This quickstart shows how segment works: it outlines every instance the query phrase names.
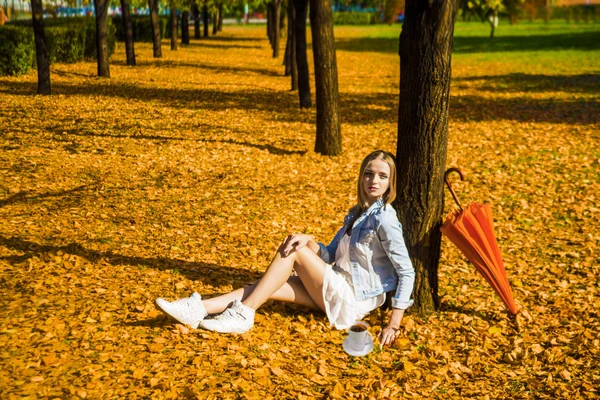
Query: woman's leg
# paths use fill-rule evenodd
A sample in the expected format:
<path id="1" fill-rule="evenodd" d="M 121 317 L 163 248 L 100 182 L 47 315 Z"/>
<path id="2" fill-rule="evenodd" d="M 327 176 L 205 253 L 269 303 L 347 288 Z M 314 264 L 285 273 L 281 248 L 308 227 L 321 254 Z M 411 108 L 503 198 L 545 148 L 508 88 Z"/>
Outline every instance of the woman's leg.
<path id="1" fill-rule="evenodd" d="M 291 275 L 288 279 L 269 299 L 293 303 L 301 305 L 312 309 L 319 310 L 319 306 L 313 301 L 299 277 Z M 253 292 L 258 284 L 252 284 L 225 294 L 211 298 L 202 300 L 208 314 L 217 314 L 223 312 L 235 300 L 243 301 L 247 299 L 249 295 Z"/>
<path id="2" fill-rule="evenodd" d="M 308 248 L 304 247 L 286 256 L 282 256 L 281 251 L 278 251 L 263 277 L 256 285 L 253 290 L 246 299 L 242 300 L 243 304 L 255 310 L 257 309 L 281 289 L 288 280 L 293 268 L 297 273 L 306 291 L 312 300 L 321 310 L 325 310 L 322 290 L 326 266 L 321 258 Z"/>

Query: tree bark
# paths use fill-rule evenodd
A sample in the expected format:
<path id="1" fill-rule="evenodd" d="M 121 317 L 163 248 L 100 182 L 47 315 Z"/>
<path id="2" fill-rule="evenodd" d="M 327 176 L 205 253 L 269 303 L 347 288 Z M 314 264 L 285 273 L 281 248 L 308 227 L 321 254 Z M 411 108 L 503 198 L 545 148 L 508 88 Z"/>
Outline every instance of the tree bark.
<path id="1" fill-rule="evenodd" d="M 317 129 L 315 147 L 315 152 L 330 156 L 340 155 L 342 151 L 339 111 L 339 96 L 337 67 L 334 35 L 333 28 L 332 0 L 310 0 L 310 20 L 315 73 L 317 121 Z"/>
<path id="2" fill-rule="evenodd" d="M 292 42 L 291 44 L 292 38 L 292 25 L 290 15 L 291 15 L 290 11 L 293 7 L 288 5 L 287 9 L 288 19 L 287 34 L 286 41 L 286 45 L 284 55 L 284 61 L 283 63 L 285 67 L 284 76 L 291 76 L 292 62 L 291 58 L 292 54 Z"/>
<path id="3" fill-rule="evenodd" d="M 194 35 L 195 39 L 199 39 L 201 38 L 200 29 L 200 13 L 199 8 L 197 2 L 193 3 L 194 24 Z"/>
<path id="4" fill-rule="evenodd" d="M 185 10 L 182 14 L 181 23 L 181 40 L 182 44 L 189 44 L 190 42 L 189 27 L 189 12 Z"/>
<path id="5" fill-rule="evenodd" d="M 295 35 L 297 70 L 298 68 L 298 84 L 300 104 L 300 108 L 307 108 L 312 106 L 310 94 L 309 73 L 306 49 L 306 17 L 308 0 L 294 0 L 295 16 L 295 30 L 294 28 Z"/>
<path id="6" fill-rule="evenodd" d="M 440 230 L 443 208 L 443 179 L 446 161 L 448 125 L 448 110 L 451 69 L 451 56 L 457 0 L 432 0 L 425 2 L 418 0 L 407 0 L 405 18 L 400 40 L 400 89 L 397 149 L 397 207 L 399 218 L 403 226 L 407 245 L 416 273 L 414 298 L 416 311 L 425 315 L 439 307 L 438 288 L 438 267 L 440 254 L 441 234 Z"/>
<path id="7" fill-rule="evenodd" d="M 203 17 L 203 28 L 204 37 L 208 37 L 209 35 L 209 26 L 208 28 L 209 23 L 209 19 L 208 8 L 207 4 L 205 0 L 202 11 Z"/>
<path id="8" fill-rule="evenodd" d="M 37 94 L 51 95 L 50 68 L 49 52 L 45 32 L 43 18 L 43 11 L 42 0 L 31 0 L 32 18 L 32 22 L 33 26 L 36 50 L 36 55 L 38 78 L 38 87 Z"/>
<path id="9" fill-rule="evenodd" d="M 273 58 L 279 58 L 280 36 L 280 16 L 281 4 L 280 0 L 273 0 L 273 19 L 272 23 L 273 31 Z"/>
<path id="10" fill-rule="evenodd" d="M 105 77 L 110 77 L 109 59 L 108 50 L 108 8 L 110 3 L 109 0 L 94 0 L 94 4 L 96 16 L 96 35 L 97 57 L 98 76 Z"/>
<path id="11" fill-rule="evenodd" d="M 222 32 L 223 20 L 223 4 L 221 1 L 218 6 L 218 26 L 217 28 L 218 32 Z"/>
<path id="12" fill-rule="evenodd" d="M 161 39 L 161 35 L 159 22 L 158 7 L 158 0 L 148 0 L 149 2 L 150 13 L 152 33 L 153 37 L 153 54 L 154 58 L 161 58 L 162 56 Z"/>
<path id="13" fill-rule="evenodd" d="M 272 10 L 271 3 L 266 4 L 267 16 L 266 20 L 267 24 L 267 36 L 269 40 L 269 42 L 272 48 Z"/>
<path id="14" fill-rule="evenodd" d="M 123 27 L 125 34 L 125 42 L 127 65 L 130 66 L 135 66 L 136 64 L 134 48 L 133 32 L 131 16 L 130 7 L 130 0 L 120 0 L 121 5 L 123 20 Z"/>
<path id="15" fill-rule="evenodd" d="M 170 6 L 171 28 L 171 38 L 170 42 L 171 46 L 171 50 L 177 50 L 177 39 L 178 23 L 177 12 L 177 8 L 174 4 Z"/>

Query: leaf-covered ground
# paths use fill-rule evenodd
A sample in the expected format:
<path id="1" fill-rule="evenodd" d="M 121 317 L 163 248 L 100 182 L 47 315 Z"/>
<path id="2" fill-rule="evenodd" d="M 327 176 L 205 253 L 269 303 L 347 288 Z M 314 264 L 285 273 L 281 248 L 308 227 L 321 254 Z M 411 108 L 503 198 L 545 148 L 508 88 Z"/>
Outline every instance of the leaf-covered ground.
<path id="1" fill-rule="evenodd" d="M 454 246 L 444 243 L 440 271 L 441 310 L 425 320 L 409 312 L 403 322 L 403 333 L 393 346 L 357 359 L 344 354 L 341 344 L 346 334 L 330 328 L 323 314 L 271 301 L 259 311 L 255 328 L 241 337 L 186 329 L 160 316 L 152 304 L 156 297 L 178 298 L 197 291 L 209 297 L 258 279 L 280 241 L 288 232 L 305 231 L 325 242 L 332 237 L 353 201 L 359 163 L 367 152 L 379 148 L 395 151 L 399 66 L 396 50 L 399 27 L 337 28 L 344 155 L 333 159 L 313 154 L 315 110 L 300 111 L 279 60 L 271 59 L 264 28 L 227 27 L 220 37 L 197 41 L 172 53 L 165 42 L 163 59 L 152 59 L 150 44 L 136 43 L 138 67 L 126 67 L 122 43 L 111 61 L 111 79 L 97 79 L 95 63 L 52 66 L 52 97 L 35 96 L 37 74 L 0 79 L 0 398 L 482 398 L 597 398 L 600 385 L 599 247 L 600 187 L 600 29 L 597 25 L 551 26 L 525 24 L 499 31 L 490 45 L 485 24 L 458 24 L 456 36 L 451 95 L 448 166 L 462 166 L 469 180 L 455 185 L 463 201 L 491 202 L 499 241 L 516 298 L 524 310 L 515 320 L 508 317 L 499 299 Z M 368 316 L 373 334 L 379 332 L 380 314 Z M 455 206 L 447 195 L 447 212 Z"/>

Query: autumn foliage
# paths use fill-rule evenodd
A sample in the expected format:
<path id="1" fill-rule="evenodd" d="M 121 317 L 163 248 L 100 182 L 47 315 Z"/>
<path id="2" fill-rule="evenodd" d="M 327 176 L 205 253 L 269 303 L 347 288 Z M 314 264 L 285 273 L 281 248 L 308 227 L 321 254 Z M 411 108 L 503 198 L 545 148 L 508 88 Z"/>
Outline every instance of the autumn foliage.
<path id="1" fill-rule="evenodd" d="M 597 398 L 600 384 L 599 253 L 600 92 L 597 65 L 600 49 L 575 49 L 557 58 L 550 49 L 473 51 L 472 41 L 456 39 L 450 105 L 448 166 L 461 166 L 468 179 L 454 185 L 462 200 L 491 203 L 498 242 L 520 314 L 509 318 L 500 299 L 455 247 L 444 241 L 440 266 L 441 310 L 425 320 L 409 311 L 396 344 L 358 359 L 344 354 L 341 344 L 346 334 L 330 328 L 323 314 L 280 303 L 269 303 L 258 311 L 255 329 L 240 337 L 192 330 L 159 316 L 152 303 L 156 297 L 178 298 L 195 290 L 209 297 L 258 279 L 284 235 L 302 230 L 325 242 L 332 237 L 354 199 L 355 181 L 361 159 L 373 149 L 395 150 L 399 75 L 397 48 L 399 26 L 386 27 L 336 28 L 343 149 L 342 156 L 331 158 L 314 154 L 315 109 L 301 110 L 279 60 L 272 59 L 264 28 L 226 27 L 222 36 L 195 41 L 153 60 L 151 44 L 136 43 L 138 67 L 127 67 L 122 43 L 111 60 L 111 79 L 97 79 L 95 62 L 52 65 L 52 96 L 36 96 L 36 73 L 0 80 L 0 398 L 392 398 L 542 398 Z M 367 318 L 375 335 L 379 330 L 382 316 L 377 312 Z M 478 23 L 457 28 L 457 37 L 475 26 L 485 38 L 487 29 Z M 455 205 L 447 194 L 446 211 L 451 213 Z M 502 31 L 493 46 L 503 46 Z"/>

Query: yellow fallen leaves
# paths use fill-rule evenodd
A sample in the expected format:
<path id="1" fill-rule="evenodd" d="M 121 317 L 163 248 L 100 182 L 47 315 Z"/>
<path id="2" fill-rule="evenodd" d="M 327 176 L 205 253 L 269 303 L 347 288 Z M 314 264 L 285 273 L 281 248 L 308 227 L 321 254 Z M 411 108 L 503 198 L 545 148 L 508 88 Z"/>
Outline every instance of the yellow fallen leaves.
<path id="1" fill-rule="evenodd" d="M 299 111 L 279 61 L 271 59 L 262 28 L 226 28 L 225 37 L 199 41 L 154 61 L 149 44 L 137 44 L 139 67 L 125 67 L 122 44 L 114 57 L 110 81 L 96 79 L 94 63 L 53 66 L 53 97 L 30 96 L 35 90 L 35 75 L 0 79 L 0 147 L 0 282 L 3 304 L 0 316 L 0 397 L 5 398 L 339 398 L 597 398 L 600 379 L 595 361 L 600 357 L 597 278 L 600 274 L 597 259 L 600 228 L 597 219 L 598 167 L 597 136 L 598 94 L 587 88 L 598 79 L 591 68 L 563 57 L 550 65 L 532 65 L 505 61 L 501 53 L 462 55 L 453 60 L 448 163 L 467 170 L 468 181 L 456 185 L 462 199 L 492 203 L 498 238 L 516 299 L 523 308 L 515 318 L 507 317 L 500 301 L 455 248 L 444 243 L 440 268 L 441 311 L 425 320 L 407 310 L 400 335 L 391 347 L 379 348 L 363 358 L 348 357 L 341 348 L 346 333 L 333 330 L 321 313 L 271 301 L 258 311 L 255 329 L 245 335 L 222 335 L 194 329 L 164 318 L 152 305 L 155 297 L 179 298 L 195 291 L 209 297 L 257 280 L 285 234 L 302 230 L 325 242 L 331 238 L 354 199 L 354 187 L 361 157 L 374 148 L 395 149 L 398 72 L 397 54 L 376 51 L 379 41 L 397 42 L 399 27 L 335 28 L 342 50 L 338 51 L 344 156 L 330 159 L 313 154 L 315 110 Z M 375 337 L 389 313 L 368 316 Z M 364 43 L 370 52 L 354 50 L 351 44 Z M 447 198 L 446 213 L 454 207 Z"/>

